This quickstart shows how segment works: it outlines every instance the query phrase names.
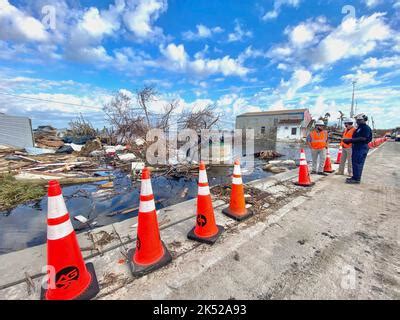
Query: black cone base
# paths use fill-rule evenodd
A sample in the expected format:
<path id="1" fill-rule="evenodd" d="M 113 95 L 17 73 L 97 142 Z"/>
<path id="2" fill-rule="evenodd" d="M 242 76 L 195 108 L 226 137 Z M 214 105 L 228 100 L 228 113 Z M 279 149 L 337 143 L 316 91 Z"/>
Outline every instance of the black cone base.
<path id="1" fill-rule="evenodd" d="M 172 261 L 172 257 L 170 253 L 163 242 L 161 241 L 162 245 L 164 249 L 164 254 L 160 260 L 153 264 L 149 265 L 144 265 L 136 264 L 133 260 L 133 259 L 136 249 L 132 249 L 128 251 L 128 257 L 129 261 L 128 262 L 131 272 L 134 277 L 140 277 L 159 269 L 168 264 Z"/>
<path id="2" fill-rule="evenodd" d="M 222 213 L 231 218 L 237 221 L 243 221 L 251 217 L 254 213 L 252 209 L 248 208 L 245 210 L 247 211 L 246 214 L 242 215 L 237 215 L 232 212 L 231 211 L 229 207 L 228 207 L 224 209 L 223 208 Z"/>
<path id="3" fill-rule="evenodd" d="M 332 173 L 336 171 L 334 170 L 330 171 L 324 171 L 324 173 Z"/>
<path id="4" fill-rule="evenodd" d="M 224 231 L 225 230 L 223 226 L 217 225 L 218 231 L 216 235 L 207 238 L 199 237 L 194 233 L 195 227 L 187 234 L 188 239 L 211 245 L 212 245 L 216 242 L 219 237 Z"/>
<path id="5" fill-rule="evenodd" d="M 89 300 L 93 298 L 98 294 L 100 290 L 97 278 L 94 267 L 95 266 L 91 263 L 86 263 L 86 267 L 91 276 L 91 282 L 88 288 L 73 300 Z M 42 286 L 40 299 L 42 300 L 46 300 L 45 295 L 46 291 Z"/>
<path id="6" fill-rule="evenodd" d="M 294 183 L 296 186 L 307 187 L 311 187 L 315 185 L 315 182 L 311 182 L 311 184 L 307 185 L 299 184 L 298 182 L 294 182 Z"/>

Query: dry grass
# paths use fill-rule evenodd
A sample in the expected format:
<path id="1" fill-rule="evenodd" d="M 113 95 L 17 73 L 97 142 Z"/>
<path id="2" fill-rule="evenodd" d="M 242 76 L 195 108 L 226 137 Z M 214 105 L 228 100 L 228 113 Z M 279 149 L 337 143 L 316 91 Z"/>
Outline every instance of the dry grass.
<path id="1" fill-rule="evenodd" d="M 15 207 L 20 204 L 30 201 L 39 199 L 43 197 L 46 193 L 46 189 L 41 185 L 35 185 L 30 183 L 17 181 L 13 176 L 8 174 L 9 175 L 0 175 L 0 211 L 4 211 L 9 210 Z"/>

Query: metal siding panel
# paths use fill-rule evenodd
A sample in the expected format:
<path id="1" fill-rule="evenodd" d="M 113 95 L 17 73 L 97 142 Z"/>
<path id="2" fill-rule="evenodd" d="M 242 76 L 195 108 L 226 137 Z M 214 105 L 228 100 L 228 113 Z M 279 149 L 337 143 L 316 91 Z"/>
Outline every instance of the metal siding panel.
<path id="1" fill-rule="evenodd" d="M 0 115 L 0 144 L 21 148 L 30 147 L 34 147 L 34 142 L 32 130 L 31 122 L 29 118 L 4 115 Z"/>

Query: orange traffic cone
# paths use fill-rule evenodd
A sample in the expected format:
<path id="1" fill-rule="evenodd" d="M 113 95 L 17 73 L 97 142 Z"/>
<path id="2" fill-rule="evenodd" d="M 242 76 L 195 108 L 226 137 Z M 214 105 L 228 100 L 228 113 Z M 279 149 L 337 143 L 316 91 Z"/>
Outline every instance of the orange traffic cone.
<path id="1" fill-rule="evenodd" d="M 326 149 L 326 158 L 325 162 L 324 171 L 326 173 L 332 173 L 335 171 L 332 169 L 332 165 L 330 155 L 329 149 Z"/>
<path id="2" fill-rule="evenodd" d="M 99 291 L 98 283 L 93 264 L 89 262 L 85 265 L 76 236 L 62 194 L 61 187 L 57 181 L 50 181 L 48 187 L 47 239 L 47 264 L 49 268 L 49 272 L 47 284 L 47 289 L 43 288 L 41 294 L 41 299 L 48 300 L 87 300 L 96 296 Z"/>
<path id="3" fill-rule="evenodd" d="M 242 183 L 240 164 L 239 160 L 236 160 L 234 164 L 234 168 L 232 180 L 232 188 L 229 207 L 222 210 L 223 213 L 229 217 L 234 219 L 238 221 L 242 221 L 250 217 L 253 213 L 251 209 L 247 209 L 245 203 L 243 181 Z"/>
<path id="4" fill-rule="evenodd" d="M 140 200 L 139 207 L 137 232 L 136 249 L 132 249 L 128 251 L 129 264 L 132 274 L 136 277 L 141 276 L 160 268 L 171 262 L 172 258 L 164 243 L 161 241 L 160 236 L 154 199 L 151 182 L 149 169 L 145 167 L 142 171 L 141 182 Z"/>
<path id="5" fill-rule="evenodd" d="M 342 149 L 343 149 L 341 145 L 339 148 L 338 156 L 337 154 L 337 159 L 335 163 L 338 164 L 340 164 L 343 151 Z"/>
<path id="6" fill-rule="evenodd" d="M 197 209 L 196 224 L 194 228 L 187 234 L 188 240 L 189 239 L 209 244 L 214 244 L 220 235 L 224 230 L 223 226 L 216 225 L 213 207 L 208 182 L 206 170 L 203 160 L 200 164 L 199 173 L 198 193 L 197 202 Z"/>
<path id="7" fill-rule="evenodd" d="M 306 187 L 309 187 L 314 185 L 315 183 L 311 181 L 309 170 L 305 154 L 304 149 L 301 149 L 300 162 L 299 173 L 298 182 L 295 183 L 295 185 Z"/>

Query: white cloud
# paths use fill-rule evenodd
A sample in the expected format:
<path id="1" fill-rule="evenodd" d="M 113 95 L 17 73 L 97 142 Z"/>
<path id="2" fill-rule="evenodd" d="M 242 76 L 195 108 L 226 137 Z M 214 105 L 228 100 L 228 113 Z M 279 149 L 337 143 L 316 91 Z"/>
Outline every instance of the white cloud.
<path id="1" fill-rule="evenodd" d="M 306 25 L 300 24 L 293 29 L 290 34 L 290 41 L 295 45 L 299 45 L 301 46 L 312 41 L 313 40 L 315 35 L 313 30 L 309 28 L 308 29 Z"/>
<path id="2" fill-rule="evenodd" d="M 294 50 L 288 46 L 277 46 L 272 48 L 271 48 L 268 53 L 268 56 L 274 59 L 281 60 L 279 59 L 284 59 L 291 56 Z"/>
<path id="3" fill-rule="evenodd" d="M 119 24 L 116 24 L 111 21 L 109 21 L 100 15 L 99 9 L 92 7 L 88 10 L 87 10 L 83 16 L 82 20 L 79 25 L 85 31 L 90 35 L 94 37 L 100 37 L 104 35 L 109 35 L 119 29 Z"/>
<path id="4" fill-rule="evenodd" d="M 221 33 L 224 31 L 221 27 L 217 26 L 217 27 L 210 28 L 202 24 L 200 24 L 196 26 L 197 30 L 196 32 L 191 31 L 187 31 L 183 33 L 183 38 L 186 40 L 195 40 L 207 38 L 211 38 L 214 34 Z"/>
<path id="5" fill-rule="evenodd" d="M 159 15 L 167 10 L 167 0 L 133 0 L 128 2 L 127 3 L 127 10 L 124 12 L 123 17 L 124 22 L 129 31 L 133 32 L 133 33 L 139 40 L 142 39 L 152 38 L 156 36 L 160 36 L 162 30 L 158 27 L 156 27 L 152 24 L 158 19 Z"/>
<path id="6" fill-rule="evenodd" d="M 273 10 L 266 12 L 262 18 L 262 20 L 266 21 L 269 20 L 276 19 L 279 15 L 283 6 L 293 7 L 297 8 L 299 5 L 301 1 L 302 0 L 275 0 L 274 3 Z"/>
<path id="7" fill-rule="evenodd" d="M 345 20 L 337 27 L 333 28 L 327 24 L 326 18 L 322 17 L 312 20 L 308 20 L 294 27 L 290 27 L 286 28 L 285 32 L 288 36 L 288 42 L 275 45 L 268 52 L 268 56 L 276 63 L 284 63 L 294 66 L 306 62 L 315 70 L 321 69 L 333 64 L 341 60 L 353 57 L 361 57 L 372 52 L 381 44 L 386 44 L 391 41 L 395 34 L 386 22 L 384 13 L 375 13 L 370 16 L 364 16 L 358 19 L 349 18 Z"/>
<path id="8" fill-rule="evenodd" d="M 283 99 L 279 99 L 272 103 L 273 104 L 269 107 L 269 111 L 286 110 L 287 108 L 285 106 Z"/>
<path id="9" fill-rule="evenodd" d="M 359 68 L 364 69 L 380 69 L 398 67 L 400 66 L 400 56 L 396 56 L 379 58 L 372 57 L 367 59 L 361 64 Z"/>
<path id="10" fill-rule="evenodd" d="M 6 40 L 19 41 L 27 41 L 44 42 L 49 39 L 49 35 L 40 21 L 25 13 L 14 6 L 10 4 L 8 0 L 0 0 L 0 39 Z"/>
<path id="11" fill-rule="evenodd" d="M 240 23 L 236 20 L 235 23 L 234 32 L 228 34 L 228 42 L 231 42 L 242 41 L 246 38 L 250 38 L 253 35 L 251 31 L 243 29 Z"/>
<path id="12" fill-rule="evenodd" d="M 354 74 L 349 74 L 342 77 L 342 81 L 343 80 L 349 83 L 356 81 L 358 85 L 362 86 L 363 85 L 375 85 L 380 83 L 379 81 L 375 79 L 376 74 L 377 76 L 377 71 L 366 72 L 359 70 Z"/>
<path id="13" fill-rule="evenodd" d="M 281 70 L 285 71 L 289 68 L 288 67 L 287 65 L 283 63 L 279 63 L 277 67 L 280 71 Z"/>
<path id="14" fill-rule="evenodd" d="M 293 73 L 289 81 L 286 82 L 284 81 L 281 82 L 281 89 L 287 89 L 286 94 L 286 98 L 290 100 L 291 99 L 295 96 L 296 92 L 307 85 L 311 83 L 312 79 L 312 73 L 307 70 L 303 69 L 298 69 L 293 72 Z"/>
<path id="15" fill-rule="evenodd" d="M 261 50 L 255 49 L 252 48 L 252 46 L 248 46 L 238 57 L 238 61 L 243 62 L 251 58 L 253 59 L 261 57 L 265 58 L 267 56 L 266 53 Z"/>
<path id="16" fill-rule="evenodd" d="M 383 0 L 363 0 L 363 1 L 367 7 L 371 8 L 375 7 L 383 2 L 381 1 Z"/>
<path id="17" fill-rule="evenodd" d="M 198 76 L 206 76 L 214 74 L 221 74 L 225 76 L 245 76 L 250 70 L 242 65 L 239 61 L 229 57 L 230 56 L 225 56 L 222 58 L 213 59 L 199 58 L 199 57 L 191 60 L 186 52 L 183 44 L 177 45 L 171 43 L 165 48 L 160 46 L 160 51 L 167 60 L 163 62 L 162 66 L 170 70 L 185 72 Z"/>
<path id="18" fill-rule="evenodd" d="M 289 38 L 290 43 L 293 47 L 298 48 L 305 47 L 314 43 L 317 41 L 316 36 L 322 33 L 325 33 L 331 29 L 327 24 L 327 20 L 323 15 L 314 19 L 309 19 L 306 21 L 299 24 L 294 27 L 287 27 L 284 32 Z"/>
<path id="19" fill-rule="evenodd" d="M 312 58 L 314 66 L 321 67 L 327 64 L 331 64 L 339 60 L 355 56 L 363 56 L 374 50 L 379 42 L 389 39 L 391 35 L 391 31 L 388 25 L 384 21 L 384 14 L 380 13 L 375 13 L 368 17 L 363 16 L 358 20 L 350 18 L 342 22 L 342 24 L 321 41 L 315 50 L 312 51 Z"/>

